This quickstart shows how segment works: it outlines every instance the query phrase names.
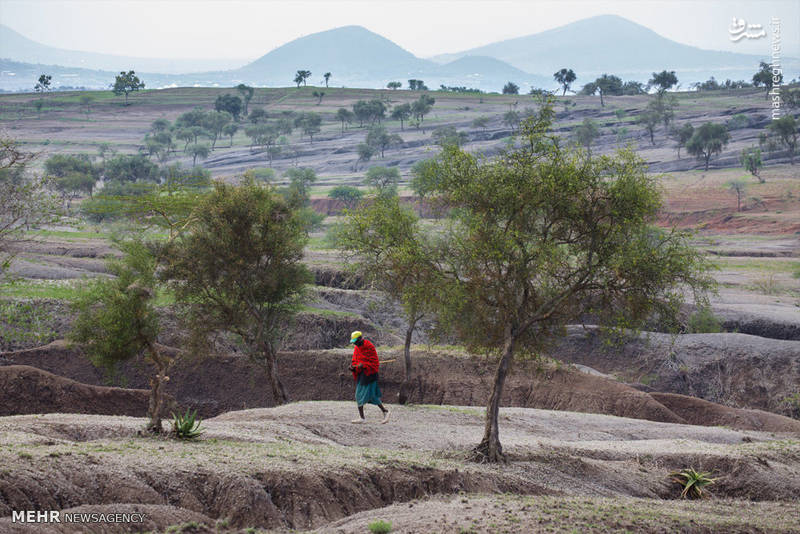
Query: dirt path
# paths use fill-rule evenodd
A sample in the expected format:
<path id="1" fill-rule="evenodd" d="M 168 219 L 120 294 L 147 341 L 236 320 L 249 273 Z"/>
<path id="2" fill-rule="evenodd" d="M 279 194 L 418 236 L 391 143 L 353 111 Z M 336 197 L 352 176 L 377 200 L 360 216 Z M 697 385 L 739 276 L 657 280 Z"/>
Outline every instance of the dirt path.
<path id="1" fill-rule="evenodd" d="M 101 505 L 112 510 L 114 503 L 173 506 L 184 515 L 189 510 L 238 528 L 248 526 L 284 529 L 320 528 L 357 513 L 410 502 L 439 495 L 508 493 L 562 497 L 670 499 L 677 495 L 677 487 L 669 480 L 669 472 L 691 466 L 714 473 L 719 479 L 713 488 L 715 496 L 773 503 L 762 510 L 797 509 L 800 492 L 800 441 L 766 433 L 650 422 L 607 416 L 517 408 L 501 409 L 501 438 L 511 461 L 504 465 L 481 465 L 465 461 L 466 452 L 479 440 L 482 428 L 482 410 L 462 407 L 396 407 L 389 425 L 377 424 L 377 409 L 368 409 L 368 424 L 356 426 L 349 423 L 354 411 L 352 402 L 301 402 L 277 408 L 233 412 L 202 422 L 206 432 L 198 443 L 137 436 L 145 421 L 137 418 L 57 414 L 0 418 L 0 532 L 8 525 L 10 510 Z M 725 501 L 708 505 L 717 517 L 725 517 Z M 182 521 L 163 512 L 158 529 Z M 430 525 L 430 511 L 416 519 Z M 495 532 L 487 522 L 477 532 Z M 739 529 L 748 525 L 743 518 L 734 520 Z M 645 502 L 641 510 L 655 508 Z"/>

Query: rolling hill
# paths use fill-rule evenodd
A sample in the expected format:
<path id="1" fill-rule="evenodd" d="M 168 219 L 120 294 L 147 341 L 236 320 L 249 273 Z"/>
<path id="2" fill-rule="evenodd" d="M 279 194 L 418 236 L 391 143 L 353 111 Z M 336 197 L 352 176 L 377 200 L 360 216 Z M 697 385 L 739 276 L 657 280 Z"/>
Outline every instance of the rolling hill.
<path id="1" fill-rule="evenodd" d="M 457 53 L 436 56 L 430 59 L 443 64 L 468 55 L 480 55 L 499 59 L 527 72 L 548 75 L 563 67 L 573 68 L 581 81 L 585 81 L 607 72 L 630 78 L 645 81 L 653 71 L 667 69 L 676 71 L 680 80 L 701 81 L 713 75 L 718 78 L 749 79 L 755 71 L 759 61 L 767 58 L 752 55 L 706 50 L 676 42 L 661 36 L 648 28 L 616 15 L 602 15 L 585 19 L 543 32 L 502 41 Z M 795 58 L 787 67 L 797 68 L 800 64 Z M 789 78 L 797 75 L 790 73 Z"/>

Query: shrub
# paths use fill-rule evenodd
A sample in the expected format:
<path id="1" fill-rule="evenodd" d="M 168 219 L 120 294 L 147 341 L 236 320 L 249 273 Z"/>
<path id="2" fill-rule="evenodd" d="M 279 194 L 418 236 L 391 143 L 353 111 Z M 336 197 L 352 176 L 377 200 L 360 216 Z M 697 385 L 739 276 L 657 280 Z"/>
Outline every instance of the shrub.
<path id="1" fill-rule="evenodd" d="M 747 115 L 739 113 L 735 115 L 728 121 L 726 125 L 728 130 L 732 130 L 745 128 L 749 126 L 751 121 Z"/>
<path id="2" fill-rule="evenodd" d="M 699 472 L 692 468 L 688 468 L 681 471 L 672 473 L 672 480 L 681 485 L 683 489 L 680 494 L 681 498 L 697 499 L 706 497 L 707 493 L 703 488 L 715 483 L 716 479 L 710 477 L 710 473 L 703 472 Z"/>
<path id="3" fill-rule="evenodd" d="M 785 397 L 781 403 L 784 407 L 786 415 L 795 419 L 800 419 L 800 392 L 797 392 L 792 395 Z"/>
<path id="4" fill-rule="evenodd" d="M 713 313 L 709 307 L 702 307 L 690 316 L 688 320 L 687 327 L 688 333 L 719 333 L 723 331 L 721 322 Z"/>
<path id="5" fill-rule="evenodd" d="M 173 413 L 173 430 L 177 438 L 186 440 L 190 440 L 198 438 L 203 433 L 200 426 L 200 420 L 196 418 L 197 414 L 197 411 L 192 412 L 187 408 L 186 414 L 182 415 Z"/>
<path id="6" fill-rule="evenodd" d="M 387 534 L 391 532 L 392 528 L 392 523 L 387 521 L 379 520 L 371 523 L 367 526 L 372 534 Z"/>

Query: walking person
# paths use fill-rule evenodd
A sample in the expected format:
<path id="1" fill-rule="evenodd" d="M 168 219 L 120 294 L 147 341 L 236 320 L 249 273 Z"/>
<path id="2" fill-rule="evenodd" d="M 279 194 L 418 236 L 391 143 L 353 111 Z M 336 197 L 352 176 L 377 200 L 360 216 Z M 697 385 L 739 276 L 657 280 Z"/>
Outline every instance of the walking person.
<path id="1" fill-rule="evenodd" d="M 354 331 L 351 335 L 350 343 L 354 345 L 354 349 L 350 369 L 356 382 L 356 390 L 355 395 L 359 414 L 359 418 L 353 419 L 352 423 L 356 424 L 365 423 L 364 404 L 376 404 L 383 413 L 382 425 L 389 421 L 390 411 L 384 407 L 381 401 L 381 391 L 378 384 L 379 361 L 375 347 L 369 340 L 365 339 L 360 331 Z"/>

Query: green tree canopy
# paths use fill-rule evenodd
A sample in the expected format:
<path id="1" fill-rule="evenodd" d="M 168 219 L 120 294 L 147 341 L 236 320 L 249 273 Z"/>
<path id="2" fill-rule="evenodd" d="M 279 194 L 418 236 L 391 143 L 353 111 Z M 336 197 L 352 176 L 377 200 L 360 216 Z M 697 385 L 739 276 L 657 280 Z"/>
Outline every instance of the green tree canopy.
<path id="1" fill-rule="evenodd" d="M 554 80 L 562 86 L 562 96 L 565 95 L 566 91 L 570 89 L 571 84 L 576 80 L 576 75 L 572 69 L 563 68 L 553 74 Z"/>
<path id="2" fill-rule="evenodd" d="M 299 128 L 303 135 L 307 135 L 309 137 L 309 141 L 313 144 L 313 136 L 321 131 L 322 117 L 318 113 L 312 112 L 304 112 L 295 118 L 295 126 Z"/>
<path id="3" fill-rule="evenodd" d="M 670 132 L 670 137 L 676 141 L 676 146 L 678 150 L 678 158 L 680 159 L 680 149 L 685 146 L 694 134 L 694 129 L 691 123 L 686 122 L 680 128 L 673 128 Z"/>
<path id="4" fill-rule="evenodd" d="M 648 85 L 652 87 L 656 87 L 659 94 L 663 94 L 678 83 L 678 79 L 674 71 L 669 71 L 665 70 L 659 73 L 652 73 L 652 78 L 648 81 Z"/>
<path id="5" fill-rule="evenodd" d="M 336 113 L 336 119 L 341 122 L 342 126 L 341 129 L 343 135 L 345 130 L 345 125 L 351 123 L 355 117 L 353 112 L 345 108 L 339 108 Z"/>
<path id="6" fill-rule="evenodd" d="M 213 193 L 203 200 L 196 211 L 197 217 L 190 230 L 175 240 L 169 250 L 169 264 L 162 274 L 174 289 L 176 299 L 186 307 L 193 337 L 201 347 L 211 333 L 225 331 L 235 333 L 242 341 L 243 347 L 253 362 L 264 368 L 276 405 L 288 402 L 288 396 L 279 377 L 277 355 L 282 340 L 288 333 L 288 323 L 299 308 L 304 286 L 313 280 L 302 261 L 304 246 L 307 240 L 306 227 L 298 212 L 270 188 L 249 183 L 236 187 L 220 183 L 216 185 Z"/>
<path id="7" fill-rule="evenodd" d="M 603 74 L 603 75 L 595 80 L 594 85 L 596 91 L 599 92 L 601 100 L 601 106 L 604 106 L 604 96 L 611 95 L 621 95 L 623 86 L 622 81 L 620 78 L 614 75 Z"/>
<path id="8" fill-rule="evenodd" d="M 753 75 L 752 80 L 754 86 L 759 88 L 762 84 L 766 89 L 765 96 L 767 99 L 771 90 L 774 85 L 782 83 L 783 79 L 783 73 L 778 69 L 774 70 L 768 63 L 761 61 L 759 65 L 759 70 Z"/>
<path id="9" fill-rule="evenodd" d="M 334 187 L 329 191 L 328 196 L 329 198 L 343 202 L 348 209 L 352 209 L 362 199 L 364 194 L 363 191 L 354 186 L 340 185 Z"/>
<path id="10" fill-rule="evenodd" d="M 401 125 L 401 130 L 405 129 L 404 128 L 404 121 L 406 121 L 411 117 L 412 113 L 411 104 L 409 103 L 405 103 L 398 105 L 393 108 L 390 115 L 392 119 L 400 121 Z"/>
<path id="11" fill-rule="evenodd" d="M 243 108 L 242 100 L 239 96 L 228 94 L 224 94 L 222 95 L 218 95 L 215 101 L 214 108 L 216 112 L 227 112 L 232 116 L 234 120 L 238 120 Z"/>
<path id="12" fill-rule="evenodd" d="M 379 197 L 388 196 L 396 196 L 400 175 L 398 169 L 393 167 L 389 168 L 380 166 L 373 166 L 368 169 L 364 179 L 364 183 L 374 189 Z"/>
<path id="13" fill-rule="evenodd" d="M 242 111 L 242 115 L 248 115 L 248 106 L 254 95 L 255 90 L 254 88 L 243 83 L 241 83 L 234 88 L 240 93 L 243 102 Z"/>
<path id="14" fill-rule="evenodd" d="M 472 349 L 498 354 L 499 360 L 487 409 L 483 439 L 474 452 L 476 458 L 495 462 L 504 458 L 498 432 L 500 398 L 514 356 L 535 353 L 561 333 L 564 326 L 593 311 L 605 325 L 636 328 L 655 314 L 664 325 L 674 325 L 687 287 L 699 297 L 710 284 L 703 255 L 692 247 L 686 234 L 653 226 L 661 206 L 658 178 L 648 175 L 645 163 L 627 149 L 613 157 L 579 158 L 548 132 L 554 112 L 549 104 L 523 124 L 523 144 L 493 160 L 480 159 L 451 145 L 431 164 L 425 165 L 427 197 L 451 210 L 433 261 L 419 263 L 418 270 L 431 269 L 431 297 L 440 327 Z"/>
<path id="15" fill-rule="evenodd" d="M 108 261 L 108 270 L 115 278 L 97 278 L 73 305 L 77 314 L 69 336 L 71 340 L 82 345 L 84 350 L 95 365 L 113 370 L 120 364 L 142 354 L 155 367 L 155 374 L 151 380 L 150 400 L 148 408 L 148 430 L 155 433 L 162 432 L 161 420 L 165 406 L 164 389 L 173 360 L 161 351 L 157 343 L 160 326 L 155 303 L 159 289 L 155 274 L 157 263 L 153 249 L 140 241 L 117 242 L 123 254 L 122 258 Z"/>
<path id="16" fill-rule="evenodd" d="M 424 315 L 431 312 L 428 306 L 431 291 L 436 287 L 434 281 L 425 277 L 436 274 L 432 269 L 419 268 L 431 261 L 432 242 L 427 233 L 419 227 L 417 218 L 411 210 L 402 206 L 397 196 L 380 195 L 370 203 L 363 204 L 357 209 L 347 210 L 345 222 L 335 230 L 336 244 L 342 249 L 347 260 L 357 273 L 375 287 L 380 289 L 402 305 L 407 325 L 404 349 L 404 381 L 400 389 L 400 404 L 407 401 L 407 386 L 412 377 L 411 343 L 415 326 Z"/>
<path id="17" fill-rule="evenodd" d="M 125 105 L 128 106 L 128 95 L 133 92 L 139 91 L 145 87 L 145 83 L 140 80 L 133 70 L 126 72 L 122 71 L 115 79 L 115 82 L 112 88 L 113 93 L 118 96 L 124 93 L 125 97 Z"/>
<path id="18" fill-rule="evenodd" d="M 798 144 L 798 125 L 794 116 L 787 114 L 779 119 L 771 121 L 769 126 L 769 130 L 778 141 L 787 148 L 790 156 L 790 163 L 794 165 L 794 156 L 797 150 Z"/>
<path id="19" fill-rule="evenodd" d="M 758 179 L 760 183 L 765 183 L 765 181 L 760 175 L 760 170 L 763 165 L 761 154 L 761 150 L 757 147 L 750 147 L 742 150 L 740 157 L 740 162 L 744 169 L 751 173 L 750 174 Z"/>
<path id="20" fill-rule="evenodd" d="M 503 86 L 502 90 L 502 94 L 515 95 L 519 94 L 519 86 L 513 82 L 509 81 Z"/>
<path id="21" fill-rule="evenodd" d="M 106 161 L 104 168 L 105 179 L 108 181 L 125 182 L 154 182 L 158 181 L 158 166 L 150 161 L 145 155 L 118 155 Z"/>
<path id="22" fill-rule="evenodd" d="M 596 122 L 587 117 L 583 121 L 583 122 L 574 129 L 573 134 L 576 141 L 586 149 L 589 156 L 591 156 L 591 147 L 594 142 L 600 135 L 600 130 Z"/>
<path id="23" fill-rule="evenodd" d="M 686 150 L 690 154 L 705 162 L 705 170 L 707 171 L 709 167 L 709 160 L 713 155 L 721 153 L 730 140 L 730 134 L 723 124 L 709 123 L 704 124 L 695 130 L 692 136 L 686 144 Z"/>

